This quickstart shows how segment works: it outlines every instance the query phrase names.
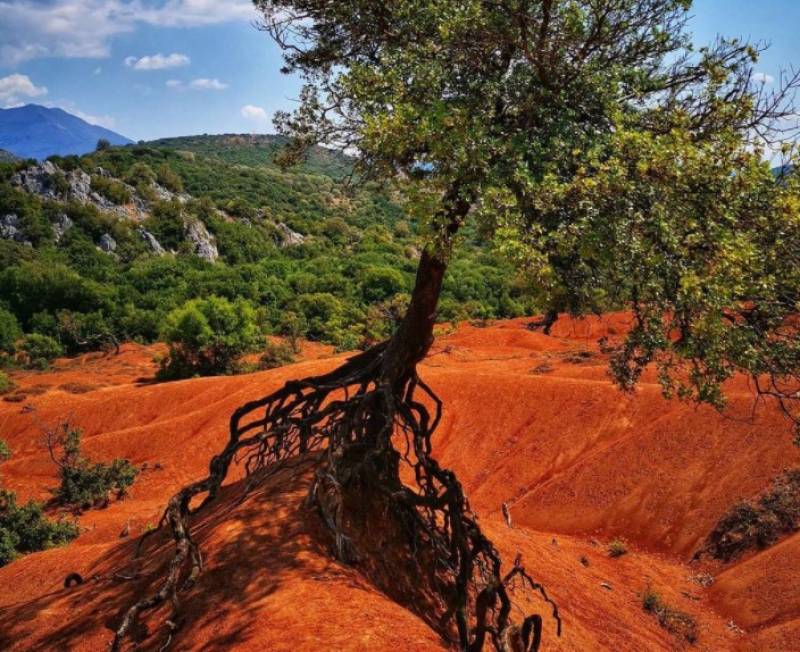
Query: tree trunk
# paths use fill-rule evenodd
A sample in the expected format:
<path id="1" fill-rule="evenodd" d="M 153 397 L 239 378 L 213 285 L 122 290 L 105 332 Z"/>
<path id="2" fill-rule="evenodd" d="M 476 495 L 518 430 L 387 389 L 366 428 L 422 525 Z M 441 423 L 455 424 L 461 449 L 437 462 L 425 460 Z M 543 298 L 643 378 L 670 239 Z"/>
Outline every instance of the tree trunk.
<path id="1" fill-rule="evenodd" d="M 434 340 L 433 333 L 438 302 L 447 265 L 440 257 L 425 250 L 422 254 L 418 267 L 415 284 L 408 310 L 399 327 L 389 342 L 385 352 L 380 381 L 390 387 L 394 393 L 401 392 L 404 384 L 413 373 L 416 366 L 427 354 Z"/>

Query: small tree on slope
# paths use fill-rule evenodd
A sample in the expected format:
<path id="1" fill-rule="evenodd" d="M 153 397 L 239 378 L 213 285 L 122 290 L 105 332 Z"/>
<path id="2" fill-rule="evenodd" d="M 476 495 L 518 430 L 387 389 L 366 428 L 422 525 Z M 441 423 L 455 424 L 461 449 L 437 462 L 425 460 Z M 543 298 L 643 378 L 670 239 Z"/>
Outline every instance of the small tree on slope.
<path id="1" fill-rule="evenodd" d="M 429 349 L 441 284 L 461 227 L 475 220 L 530 274 L 548 308 L 578 314 L 629 305 L 636 323 L 612 358 L 612 372 L 622 388 L 632 388 L 645 366 L 656 365 L 665 393 L 723 406 L 722 383 L 736 372 L 748 373 L 791 414 L 800 361 L 800 346 L 791 319 L 800 306 L 800 181 L 793 171 L 777 179 L 763 161 L 762 146 L 780 141 L 792 115 L 791 96 L 798 79 L 789 77 L 773 95 L 753 81 L 758 48 L 733 39 L 694 51 L 686 29 L 690 0 L 399 0 L 395 1 L 255 0 L 267 30 L 284 49 L 286 68 L 308 80 L 297 112 L 278 116 L 277 126 L 294 140 L 285 157 L 300 156 L 308 145 L 320 142 L 358 151 L 358 173 L 395 185 L 410 212 L 426 225 L 428 236 L 407 313 L 393 336 L 326 375 L 303 379 L 240 408 L 232 417 L 229 443 L 210 463 L 209 476 L 185 487 L 170 500 L 163 518 L 176 539 L 175 556 L 160 590 L 132 606 L 120 625 L 114 645 L 119 646 L 139 614 L 177 596 L 201 572 L 201 555 L 191 535 L 190 501 L 198 495 L 213 501 L 235 456 L 244 458 L 250 474 L 279 468 L 281 461 L 314 452 L 317 472 L 309 496 L 335 535 L 337 555 L 346 562 L 359 555 L 345 526 L 349 495 L 383 501 L 385 515 L 405 531 L 419 561 L 434 571 L 435 613 L 427 616 L 458 649 L 538 649 L 542 618 L 511 616 L 512 583 L 539 589 L 518 561 L 503 571 L 500 556 L 470 511 L 458 479 L 432 456 L 431 439 L 442 406 L 416 370 Z"/>

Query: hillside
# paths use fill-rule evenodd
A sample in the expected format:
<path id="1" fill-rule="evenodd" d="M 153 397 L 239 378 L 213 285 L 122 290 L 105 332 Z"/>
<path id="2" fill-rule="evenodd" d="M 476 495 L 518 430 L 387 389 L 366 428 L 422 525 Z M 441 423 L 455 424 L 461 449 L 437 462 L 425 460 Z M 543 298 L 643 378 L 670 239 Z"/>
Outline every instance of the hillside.
<path id="1" fill-rule="evenodd" d="M 33 104 L 29 104 L 18 108 L 0 109 L 0 147 L 23 159 L 37 159 L 42 160 L 53 155 L 82 155 L 93 151 L 101 138 L 113 145 L 126 145 L 132 141 L 106 128 L 91 124 L 59 108 L 50 108 Z"/>
<path id="2" fill-rule="evenodd" d="M 288 140 L 283 136 L 262 134 L 226 134 L 222 135 L 207 135 L 167 138 L 148 142 L 147 145 L 155 148 L 197 153 L 231 164 L 255 167 L 276 167 L 275 157 Z M 340 179 L 351 170 L 352 162 L 348 157 L 340 153 L 320 147 L 313 147 L 308 153 L 306 159 L 300 166 L 302 170 L 314 174 L 320 174 Z"/>
<path id="3" fill-rule="evenodd" d="M 387 335 L 392 325 L 391 316 L 408 298 L 421 248 L 420 225 L 407 218 L 385 189 L 367 184 L 347 189 L 333 177 L 347 159 L 316 149 L 306 163 L 284 171 L 270 161 L 281 140 L 275 137 L 201 136 L 126 147 L 115 147 L 78 157 L 56 157 L 36 166 L 20 161 L 0 165 L 0 310 L 11 311 L 21 331 L 55 338 L 70 354 L 88 350 L 83 343 L 116 340 L 156 341 L 166 315 L 193 298 L 213 295 L 246 300 L 258 310 L 265 333 L 281 332 L 288 315 L 297 317 L 304 337 L 352 350 Z M 536 301 L 509 262 L 489 248 L 475 233 L 468 233 L 444 288 L 441 320 L 515 317 L 532 312 Z M 65 330 L 65 323 L 78 324 L 79 338 Z"/>
<path id="4" fill-rule="evenodd" d="M 625 330 L 629 317 L 617 314 L 602 320 L 559 320 L 550 337 L 526 329 L 527 319 L 502 322 L 480 329 L 466 325 L 438 341 L 420 372 L 445 402 L 445 418 L 433 444 L 441 460 L 457 471 L 482 522 L 508 560 L 520 551 L 531 571 L 557 601 L 565 624 L 562 638 L 555 638 L 553 622 L 545 616 L 545 650 L 673 650 L 687 647 L 642 609 L 642 595 L 649 587 L 698 622 L 699 640 L 691 649 L 721 651 L 790 650 L 800 631 L 800 594 L 793 572 L 800 542 L 798 534 L 730 564 L 690 563 L 693 553 L 716 522 L 736 501 L 761 493 L 782 469 L 800 464 L 786 421 L 765 405 L 751 418 L 752 396 L 744 380 L 732 384 L 730 414 L 663 400 L 653 378 L 647 376 L 636 394 L 623 395 L 606 379 L 606 357 L 597 350 L 596 339 Z M 133 564 L 134 539 L 158 519 L 165 500 L 180 484 L 198 477 L 227 435 L 227 419 L 234 408 L 277 387 L 284 380 L 329 369 L 343 358 L 320 350 L 295 366 L 249 375 L 149 384 L 154 350 L 126 344 L 119 356 L 86 356 L 59 364 L 55 371 L 43 374 L 15 373 L 15 380 L 30 392 L 22 403 L 0 402 L 0 424 L 15 456 L 1 469 L 7 485 L 24 496 L 44 497 L 55 482 L 55 469 L 42 446 L 39 425 L 69 416 L 85 429 L 87 450 L 95 460 L 124 455 L 145 469 L 127 499 L 81 517 L 82 535 L 68 546 L 24 557 L 0 570 L 0 642 L 7 649 L 102 649 L 125 604 L 151 581 L 157 563 Z M 234 476 L 217 505 L 197 525 L 208 568 L 181 604 L 185 619 L 172 644 L 179 650 L 313 650 L 323 643 L 333 650 L 442 650 L 442 643 L 407 603 L 390 597 L 399 577 L 388 568 L 376 576 L 332 562 L 315 515 L 301 508 L 307 478 L 302 472 L 277 477 L 237 505 L 241 484 Z M 616 536 L 628 541 L 629 554 L 611 559 L 604 546 Z M 60 586 L 68 572 L 80 572 L 88 583 L 68 590 Z M 508 529 L 499 510 L 503 501 L 509 504 L 514 528 Z M 158 649 L 157 637 L 141 631 L 143 649 Z M 529 607 L 548 613 L 539 601 Z M 157 619 L 147 619 L 153 635 Z M 139 571 L 141 580 L 125 580 Z"/>

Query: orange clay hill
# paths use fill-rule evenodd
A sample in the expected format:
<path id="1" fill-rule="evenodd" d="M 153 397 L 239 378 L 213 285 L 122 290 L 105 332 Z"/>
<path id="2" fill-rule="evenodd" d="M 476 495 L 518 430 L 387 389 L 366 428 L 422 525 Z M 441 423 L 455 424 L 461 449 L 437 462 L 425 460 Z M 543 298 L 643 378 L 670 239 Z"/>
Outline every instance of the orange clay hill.
<path id="1" fill-rule="evenodd" d="M 738 501 L 760 495 L 783 470 L 800 466 L 800 451 L 793 446 L 788 423 L 766 404 L 753 413 L 753 395 L 744 379 L 729 386 L 730 408 L 724 416 L 709 408 L 665 401 L 651 376 L 630 396 L 611 385 L 596 340 L 625 331 L 628 317 L 618 314 L 601 319 L 559 320 L 549 336 L 527 329 L 528 320 L 501 322 L 481 328 L 465 325 L 441 337 L 420 371 L 445 403 L 445 417 L 434 442 L 441 462 L 457 471 L 482 523 L 509 563 L 517 553 L 558 604 L 564 623 L 560 639 L 545 603 L 529 604 L 545 616 L 544 650 L 634 651 L 688 649 L 716 651 L 800 650 L 800 532 L 728 563 L 691 560 L 719 519 Z M 226 442 L 228 417 L 238 405 L 274 390 L 286 380 L 329 370 L 344 357 L 313 346 L 296 365 L 259 373 L 157 384 L 151 382 L 157 348 L 125 345 L 118 356 L 93 355 L 60 363 L 52 373 L 15 375 L 19 390 L 0 405 L 0 436 L 9 443 L 14 458 L 2 467 L 3 483 L 24 498 L 46 499 L 57 474 L 42 443 L 41 424 L 69 419 L 84 430 L 84 452 L 97 461 L 124 456 L 143 469 L 128 498 L 80 516 L 81 536 L 70 545 L 26 556 L 0 569 L 0 650 L 105 650 L 126 606 L 161 579 L 158 571 L 170 548 L 167 539 L 154 537 L 142 562 L 132 561 L 138 535 L 157 524 L 167 498 L 184 483 L 205 475 L 209 458 Z M 416 651 L 446 649 L 434 631 L 404 604 L 385 595 L 358 570 L 333 561 L 315 515 L 302 507 L 309 476 L 302 467 L 280 473 L 243 500 L 241 475 L 232 479 L 219 500 L 194 523 L 207 568 L 181 602 L 182 621 L 170 641 L 174 650 L 313 650 Z M 159 649 L 167 611 L 145 617 L 140 649 Z M 659 594 L 658 608 L 645 612 L 642 601 L 651 592 Z M 65 576 L 77 571 L 84 584 L 64 589 Z M 613 558 L 607 548 L 616 539 L 627 553 Z M 697 640 L 688 642 L 683 625 L 690 621 Z M 386 568 L 388 581 L 402 582 L 401 574 Z"/>

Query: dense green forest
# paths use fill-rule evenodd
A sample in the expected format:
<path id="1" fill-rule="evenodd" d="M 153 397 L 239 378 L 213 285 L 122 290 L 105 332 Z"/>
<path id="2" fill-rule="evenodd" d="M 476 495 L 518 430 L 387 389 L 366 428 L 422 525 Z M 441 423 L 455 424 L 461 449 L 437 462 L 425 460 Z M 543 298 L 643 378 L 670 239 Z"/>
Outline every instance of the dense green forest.
<path id="1" fill-rule="evenodd" d="M 26 192 L 10 183 L 13 175 L 34 162 L 0 163 L 0 216 L 14 214 L 19 238 L 0 239 L 0 342 L 9 363 L 17 353 L 31 349 L 28 361 L 43 364 L 58 351 L 72 353 L 125 340 L 148 342 L 161 338 L 168 315 L 194 299 L 215 296 L 251 305 L 262 333 L 300 335 L 348 349 L 363 347 L 387 335 L 410 290 L 419 252 L 417 225 L 406 218 L 387 190 L 367 184 L 344 184 L 350 166 L 347 157 L 317 148 L 301 166 L 283 170 L 273 160 L 283 141 L 276 137 L 197 136 L 117 148 L 103 147 L 84 157 L 52 158 L 61 176 L 80 169 L 91 176 L 91 190 L 117 205 L 127 204 L 135 194 L 149 200 L 147 213 L 134 218 L 99 209 L 90 202 L 63 201 Z M 483 244 L 475 233 L 468 233 L 448 277 L 441 305 L 440 320 L 487 319 L 529 314 L 534 306 L 510 264 Z M 186 219 L 201 221 L 215 240 L 220 257 L 214 264 L 195 255 L 184 239 Z M 142 228 L 154 236 L 168 253 L 156 256 L 141 236 Z M 304 239 L 287 247 L 279 231 L 284 225 Z M 116 244 L 112 253 L 98 246 L 107 234 Z M 164 200 L 157 191 L 164 188 L 177 195 Z M 58 232 L 66 214 L 71 228 Z M 53 179 L 56 189 L 66 181 Z"/>

